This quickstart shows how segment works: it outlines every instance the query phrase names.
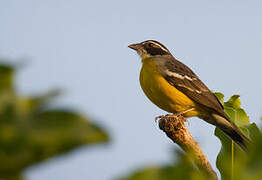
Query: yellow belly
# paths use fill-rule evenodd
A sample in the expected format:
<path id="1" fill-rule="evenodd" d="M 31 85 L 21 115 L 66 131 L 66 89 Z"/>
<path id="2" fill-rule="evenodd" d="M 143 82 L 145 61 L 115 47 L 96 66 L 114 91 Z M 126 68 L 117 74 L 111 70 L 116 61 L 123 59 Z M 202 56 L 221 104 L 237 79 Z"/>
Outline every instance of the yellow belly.
<path id="1" fill-rule="evenodd" d="M 143 65 L 140 74 L 140 83 L 143 90 L 147 97 L 156 105 L 160 108 L 166 111 L 171 113 L 175 113 L 187 110 L 191 108 L 196 108 L 196 110 L 193 110 L 183 114 L 186 117 L 198 116 L 199 114 L 197 110 L 197 106 L 194 102 L 181 92 L 178 90 L 173 86 L 169 84 L 159 72 L 157 68 L 157 65 L 149 58 L 143 58 L 142 63 L 143 61 Z"/>

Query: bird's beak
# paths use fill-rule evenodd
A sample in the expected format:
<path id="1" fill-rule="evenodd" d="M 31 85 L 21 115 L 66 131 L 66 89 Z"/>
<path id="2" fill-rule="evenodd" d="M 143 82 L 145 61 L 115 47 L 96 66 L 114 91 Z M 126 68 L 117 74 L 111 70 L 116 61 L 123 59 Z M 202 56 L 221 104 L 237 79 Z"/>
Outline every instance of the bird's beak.
<path id="1" fill-rule="evenodd" d="M 128 46 L 130 48 L 137 51 L 140 47 L 140 44 L 132 44 Z"/>

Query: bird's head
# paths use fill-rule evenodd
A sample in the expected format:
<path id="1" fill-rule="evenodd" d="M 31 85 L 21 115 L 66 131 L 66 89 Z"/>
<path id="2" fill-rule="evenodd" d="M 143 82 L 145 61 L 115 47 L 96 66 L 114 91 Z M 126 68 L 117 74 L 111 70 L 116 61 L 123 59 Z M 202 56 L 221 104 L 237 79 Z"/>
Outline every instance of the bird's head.
<path id="1" fill-rule="evenodd" d="M 165 46 L 158 42 L 154 40 L 148 40 L 140 43 L 134 44 L 129 45 L 128 47 L 137 51 L 137 52 L 142 58 L 144 57 L 161 56 L 166 55 L 170 55 L 170 53 L 169 51 Z"/>

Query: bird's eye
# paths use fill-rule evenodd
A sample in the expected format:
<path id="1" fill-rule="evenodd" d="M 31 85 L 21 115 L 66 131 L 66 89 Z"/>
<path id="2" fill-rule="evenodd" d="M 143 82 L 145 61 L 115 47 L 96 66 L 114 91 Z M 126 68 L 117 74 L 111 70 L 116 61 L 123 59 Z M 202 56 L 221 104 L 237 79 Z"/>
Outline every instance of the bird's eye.
<path id="1" fill-rule="evenodd" d="M 148 46 L 149 47 L 153 47 L 153 43 L 149 43 Z"/>

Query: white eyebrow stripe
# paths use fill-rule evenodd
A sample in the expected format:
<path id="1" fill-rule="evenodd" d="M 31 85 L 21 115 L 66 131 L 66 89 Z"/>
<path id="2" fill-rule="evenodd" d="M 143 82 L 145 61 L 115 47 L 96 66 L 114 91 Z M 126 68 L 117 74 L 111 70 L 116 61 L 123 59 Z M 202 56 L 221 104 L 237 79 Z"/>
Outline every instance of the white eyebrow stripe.
<path id="1" fill-rule="evenodd" d="M 154 44 L 162 49 L 163 51 L 168 52 L 169 52 L 169 51 L 158 43 L 157 43 L 153 41 L 148 41 L 153 44 Z"/>

